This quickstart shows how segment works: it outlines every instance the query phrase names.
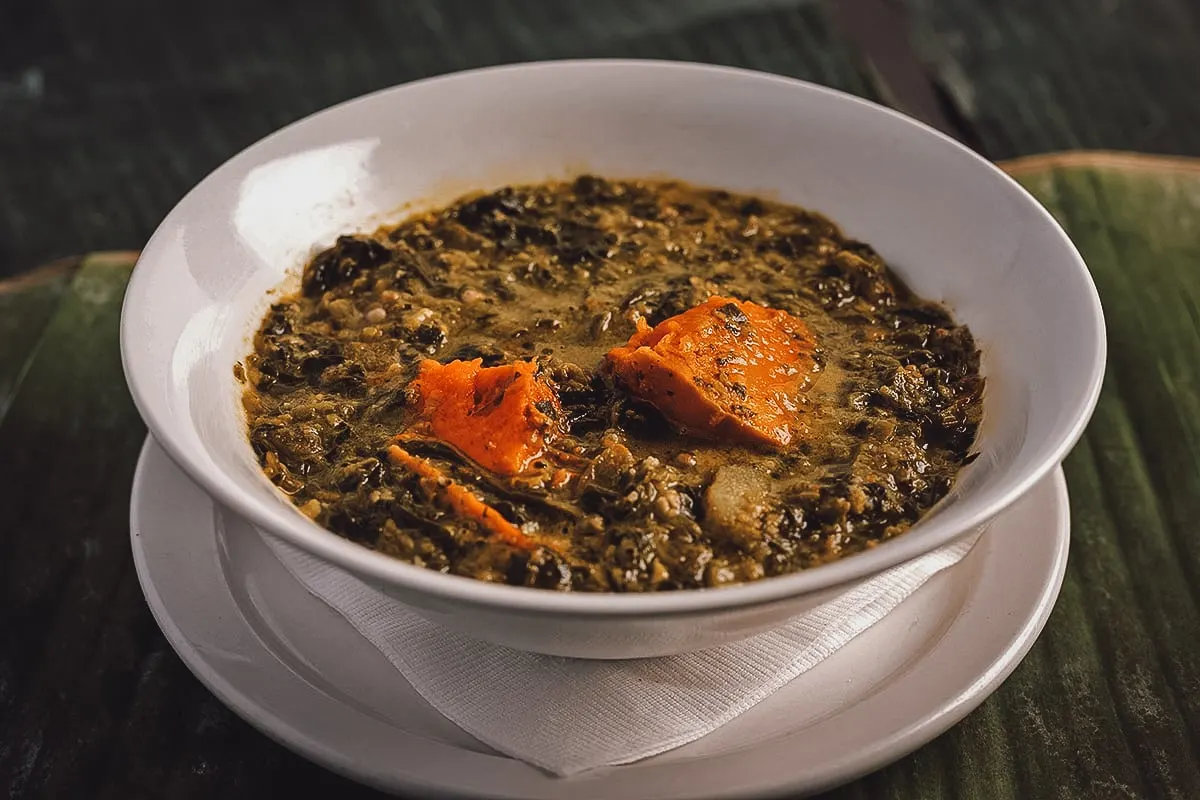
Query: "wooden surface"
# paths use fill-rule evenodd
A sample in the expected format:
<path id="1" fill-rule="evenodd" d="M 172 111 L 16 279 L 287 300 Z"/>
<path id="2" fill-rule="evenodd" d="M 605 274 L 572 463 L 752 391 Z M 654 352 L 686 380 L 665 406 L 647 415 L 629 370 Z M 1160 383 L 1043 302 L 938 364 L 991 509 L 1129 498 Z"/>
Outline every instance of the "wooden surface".
<path id="1" fill-rule="evenodd" d="M 475 66 L 541 58 L 612 56 L 687 59 L 745 66 L 804 78 L 894 105 L 949 131 L 994 159 L 1082 147 L 1200 155 L 1200 6 L 1192 0 L 523 0 L 351 0 L 348 4 L 309 0 L 210 0 L 204 2 L 117 0 L 6 0 L 0 4 L 0 278 L 52 260 L 91 251 L 139 247 L 181 195 L 223 160 L 278 127 L 332 103 L 414 78 Z"/>
<path id="2" fill-rule="evenodd" d="M 222 160 L 276 127 L 338 100 L 415 77 L 471 66 L 532 58 L 609 55 L 679 58 L 743 65 L 803 77 L 901 107 L 995 158 L 1082 147 L 1200 155 L 1200 11 L 1186 0 L 1008 0 L 848 0 L 826 3 L 791 0 L 561 0 L 239 3 L 223 0 L 201 4 L 12 0 L 0 5 L 0 275 L 22 275 L 0 285 L 0 471 L 6 514 L 0 526 L 0 787 L 16 798 L 244 798 L 329 792 L 349 798 L 376 796 L 292 755 L 240 722 L 193 679 L 163 641 L 139 594 L 127 546 L 127 502 L 133 463 L 143 432 L 120 377 L 116 346 L 117 303 L 132 257 L 115 253 L 33 267 L 74 253 L 138 247 L 180 195 Z M 829 796 L 835 798 L 1017 798 L 1200 797 L 1200 391 L 1200 170 L 1193 161 L 1079 153 L 1014 161 L 1009 168 L 1063 221 L 1095 273 L 1109 315 L 1110 373 L 1094 423 L 1066 465 L 1075 518 L 1071 565 L 1059 605 L 1039 643 L 1004 688 L 960 725 L 911 757 Z"/>

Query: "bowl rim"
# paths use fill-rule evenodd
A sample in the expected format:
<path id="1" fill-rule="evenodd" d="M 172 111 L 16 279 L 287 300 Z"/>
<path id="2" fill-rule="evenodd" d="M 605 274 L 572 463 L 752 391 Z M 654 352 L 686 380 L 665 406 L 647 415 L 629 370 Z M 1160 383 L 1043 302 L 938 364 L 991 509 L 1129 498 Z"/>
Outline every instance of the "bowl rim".
<path id="1" fill-rule="evenodd" d="M 866 578 L 934 550 L 983 525 L 1010 506 L 1059 464 L 1081 437 L 1099 399 L 1107 358 L 1106 328 L 1098 291 L 1082 257 L 1054 217 L 1007 173 L 966 146 L 926 124 L 887 107 L 841 91 L 802 80 L 754 70 L 692 62 L 649 59 L 564 59 L 526 62 L 452 72 L 376 90 L 309 114 L 259 139 L 220 164 L 178 201 L 152 234 L 130 278 L 121 313 L 120 339 L 123 368 L 133 401 L 152 434 L 176 464 L 212 498 L 252 523 L 260 532 L 280 538 L 363 579 L 460 605 L 538 614 L 595 618 L 687 615 L 737 609 L 813 594 Z M 172 430 L 178 425 L 169 414 L 159 415 L 151 398 L 155 382 L 132 350 L 137 336 L 130 306 L 143 291 L 156 241 L 172 226 L 182 207 L 206 186 L 292 130 L 338 114 L 344 107 L 404 93 L 414 87 L 470 81 L 479 77 L 546 71 L 634 69 L 770 82 L 837 103 L 856 105 L 940 140 L 1004 182 L 1030 207 L 1026 210 L 1048 226 L 1085 280 L 1094 349 L 1083 400 L 1045 455 L 998 498 L 978 508 L 959 525 L 922 536 L 919 526 L 868 551 L 797 572 L 730 586 L 651 593 L 564 592 L 494 583 L 419 567 L 339 537 L 296 512 L 287 525 L 280 525 L 265 509 L 262 500 L 232 480 L 218 481 Z"/>

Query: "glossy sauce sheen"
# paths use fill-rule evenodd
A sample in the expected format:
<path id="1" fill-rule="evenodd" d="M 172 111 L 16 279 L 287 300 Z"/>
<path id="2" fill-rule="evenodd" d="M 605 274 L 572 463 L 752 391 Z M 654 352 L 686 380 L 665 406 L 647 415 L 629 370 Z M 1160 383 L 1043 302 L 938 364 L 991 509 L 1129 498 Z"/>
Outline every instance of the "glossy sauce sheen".
<path id="1" fill-rule="evenodd" d="M 744 196 L 669 182 L 619 182 L 585 175 L 571 182 L 513 187 L 474 196 L 369 235 L 345 236 L 306 266 L 300 292 L 270 307 L 244 365 L 249 439 L 267 474 L 309 516 L 340 535 L 418 565 L 486 580 L 564 590 L 645 591 L 717 586 L 787 573 L 861 551 L 906 530 L 945 493 L 969 455 L 980 417 L 983 387 L 974 339 L 943 308 L 913 296 L 869 246 L 847 238 L 820 214 Z"/>

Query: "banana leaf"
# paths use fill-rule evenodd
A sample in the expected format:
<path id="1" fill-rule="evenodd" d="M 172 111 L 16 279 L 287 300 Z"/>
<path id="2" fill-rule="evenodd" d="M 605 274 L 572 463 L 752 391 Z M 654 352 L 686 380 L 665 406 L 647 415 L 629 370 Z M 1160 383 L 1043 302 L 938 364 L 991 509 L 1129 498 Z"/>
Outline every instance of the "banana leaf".
<path id="1" fill-rule="evenodd" d="M 1200 161 L 1083 152 L 1023 159 L 1004 166 L 1062 222 L 1089 264 L 1104 302 L 1110 337 L 1110 366 L 1094 421 L 1066 463 L 1073 521 L 1070 565 L 1060 599 L 1040 640 L 1009 680 L 966 720 L 918 752 L 827 796 L 837 799 L 1200 797 L 1200 454 Z M 127 506 L 133 466 L 144 431 L 126 392 L 116 345 L 120 300 L 134 256 L 125 252 L 73 259 L 0 286 L 0 474 L 8 500 L 0 543 L 0 655 L 0 782 L 19 796 L 93 796 L 91 778 L 103 774 L 108 796 L 156 794 L 166 784 L 187 785 L 192 796 L 242 796 L 327 790 L 349 798 L 373 795 L 286 752 L 223 709 L 170 655 L 140 597 L 128 552 Z"/>

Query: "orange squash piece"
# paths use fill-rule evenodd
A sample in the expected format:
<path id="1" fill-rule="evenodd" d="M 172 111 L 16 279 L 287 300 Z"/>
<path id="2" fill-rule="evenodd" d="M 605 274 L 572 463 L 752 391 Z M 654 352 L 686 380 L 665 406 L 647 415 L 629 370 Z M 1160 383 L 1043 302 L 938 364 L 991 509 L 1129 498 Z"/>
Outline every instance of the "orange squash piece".
<path id="1" fill-rule="evenodd" d="M 507 365 L 483 368 L 481 358 L 471 361 L 458 360 L 443 364 L 430 360 L 422 361 L 414 386 L 420 397 L 420 413 L 428 422 L 435 436 L 453 445 L 486 469 L 505 475 L 518 474 L 544 454 L 547 441 L 554 434 L 561 407 L 553 388 L 536 377 L 536 364 L 531 361 L 517 361 Z"/>
<path id="2" fill-rule="evenodd" d="M 444 507 L 461 517 L 474 520 L 485 530 L 510 545 L 527 550 L 535 549 L 541 544 L 502 516 L 499 511 L 482 501 L 462 485 L 454 482 L 430 462 L 412 455 L 397 444 L 388 447 L 388 456 L 393 465 L 403 468 L 419 476 L 424 490 L 439 501 Z"/>
<path id="3" fill-rule="evenodd" d="M 713 298 L 653 327 L 639 319 L 638 329 L 625 345 L 611 350 L 606 357 L 607 368 L 636 396 L 656 407 L 666 418 L 686 432 L 704 436 L 778 447 L 789 445 L 798 429 L 799 397 L 814 369 L 815 338 L 803 321 L 783 311 L 722 297 Z"/>

